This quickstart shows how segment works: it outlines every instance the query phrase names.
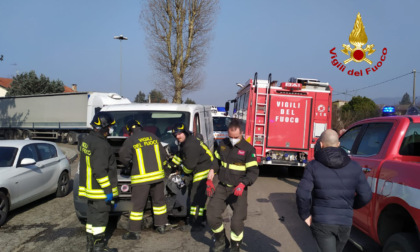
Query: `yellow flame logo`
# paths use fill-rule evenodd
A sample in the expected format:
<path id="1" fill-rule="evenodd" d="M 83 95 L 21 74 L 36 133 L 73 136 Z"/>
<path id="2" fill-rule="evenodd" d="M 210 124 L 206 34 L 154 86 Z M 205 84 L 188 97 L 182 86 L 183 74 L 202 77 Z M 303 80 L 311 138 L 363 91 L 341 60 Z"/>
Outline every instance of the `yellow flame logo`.
<path id="1" fill-rule="evenodd" d="M 98 122 L 93 122 L 97 125 L 100 126 L 101 124 L 99 117 L 98 118 Z"/>
<path id="2" fill-rule="evenodd" d="M 351 61 L 360 62 L 364 61 L 368 63 L 368 64 L 372 64 L 372 61 L 366 58 L 366 55 L 370 55 L 376 51 L 376 49 L 373 49 L 374 45 L 375 44 L 367 45 L 366 48 L 362 48 L 362 46 L 367 43 L 368 39 L 365 30 L 360 13 L 358 13 L 356 19 L 353 30 L 350 34 L 349 39 L 350 44 L 355 45 L 355 49 L 350 46 L 351 45 L 343 44 L 343 49 L 340 51 L 351 57 L 343 62 L 346 64 Z"/>

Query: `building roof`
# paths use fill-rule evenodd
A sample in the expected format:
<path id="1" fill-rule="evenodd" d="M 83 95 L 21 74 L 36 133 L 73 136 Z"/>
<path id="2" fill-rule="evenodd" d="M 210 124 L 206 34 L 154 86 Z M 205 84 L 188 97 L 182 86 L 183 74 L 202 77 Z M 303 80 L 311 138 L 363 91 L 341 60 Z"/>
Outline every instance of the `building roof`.
<path id="1" fill-rule="evenodd" d="M 12 87 L 10 85 L 13 80 L 14 79 L 5 78 L 1 78 L 0 76 L 0 86 L 4 88 L 8 88 Z"/>
<path id="2" fill-rule="evenodd" d="M 62 92 L 67 93 L 76 92 L 76 91 L 69 87 L 64 85 L 64 91 Z"/>

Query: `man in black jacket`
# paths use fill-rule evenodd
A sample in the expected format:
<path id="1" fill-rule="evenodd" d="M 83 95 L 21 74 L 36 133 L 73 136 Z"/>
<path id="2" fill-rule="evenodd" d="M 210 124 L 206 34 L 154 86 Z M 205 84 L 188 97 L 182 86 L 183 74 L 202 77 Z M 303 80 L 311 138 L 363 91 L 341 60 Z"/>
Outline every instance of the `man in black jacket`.
<path id="1" fill-rule="evenodd" d="M 93 118 L 91 124 L 93 129 L 82 141 L 79 146 L 80 156 L 80 166 L 78 196 L 87 198 L 87 206 L 88 204 L 86 229 L 87 237 L 87 252 L 117 251 L 117 249 L 111 249 L 106 246 L 105 233 L 113 198 L 118 196 L 117 181 L 117 169 L 115 156 L 111 147 L 106 138 L 109 134 L 115 122 L 113 118 L 109 113 L 103 112 L 99 112 Z"/>
<path id="2" fill-rule="evenodd" d="M 190 218 L 188 228 L 192 231 L 201 231 L 204 227 L 202 223 L 204 215 L 205 205 L 207 199 L 206 192 L 206 182 L 209 170 L 212 166 L 214 158 L 212 153 L 206 145 L 198 138 L 188 132 L 184 124 L 179 123 L 172 129 L 172 133 L 179 143 L 180 149 L 179 153 L 172 158 L 172 162 L 177 165 L 182 165 L 182 169 L 183 173 L 192 177 L 192 182 L 188 186 L 190 191 L 189 200 L 190 211 L 189 214 Z"/>
<path id="3" fill-rule="evenodd" d="M 207 195 L 211 197 L 207 207 L 207 221 L 214 234 L 215 242 L 212 251 L 223 251 L 228 245 L 223 224 L 222 215 L 228 204 L 232 207 L 233 213 L 231 220 L 231 247 L 230 251 L 239 251 L 244 235 L 244 221 L 247 216 L 247 195 L 248 187 L 252 185 L 257 179 L 259 172 L 258 164 L 256 160 L 255 149 L 253 146 L 243 139 L 240 122 L 234 118 L 228 126 L 228 138 L 221 141 L 215 153 L 215 156 L 219 162 L 219 166 L 214 169 L 210 169 L 207 182 Z M 216 172 L 220 181 L 215 190 L 212 180 Z"/>
<path id="4" fill-rule="evenodd" d="M 296 199 L 299 215 L 311 229 L 312 233 L 318 244 L 319 250 L 323 252 L 338 251 L 342 251 L 349 238 L 352 223 L 353 213 L 353 209 L 358 209 L 368 204 L 372 197 L 372 193 L 361 167 L 355 162 L 351 160 L 345 151 L 340 146 L 338 135 L 334 130 L 329 129 L 323 132 L 320 137 L 320 143 L 321 149 L 315 152 L 315 160 L 311 161 L 307 166 L 296 193 Z"/>
<path id="5" fill-rule="evenodd" d="M 143 213 L 150 192 L 153 204 L 154 224 L 158 232 L 164 234 L 166 225 L 168 223 L 166 202 L 164 192 L 164 182 L 165 174 L 163 162 L 166 161 L 166 153 L 163 148 L 160 141 L 156 135 L 142 130 L 142 127 L 139 121 L 131 119 L 126 123 L 126 128 L 130 135 L 124 142 L 119 152 L 119 158 L 122 164 L 128 167 L 132 161 L 131 175 L 132 195 L 131 199 L 133 206 L 129 219 L 129 232 L 125 233 L 122 238 L 126 240 L 136 240 L 140 239 L 141 224 L 143 219 Z"/>

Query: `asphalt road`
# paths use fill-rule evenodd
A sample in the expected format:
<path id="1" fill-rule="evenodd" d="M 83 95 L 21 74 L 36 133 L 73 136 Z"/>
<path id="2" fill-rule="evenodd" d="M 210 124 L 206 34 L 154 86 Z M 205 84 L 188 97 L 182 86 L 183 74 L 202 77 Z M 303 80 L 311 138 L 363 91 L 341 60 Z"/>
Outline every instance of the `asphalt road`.
<path id="1" fill-rule="evenodd" d="M 248 207 L 248 217 L 245 223 L 244 241 L 242 247 L 242 251 L 316 251 L 316 246 L 309 229 L 298 217 L 295 202 L 295 195 L 296 187 L 299 182 L 299 177 L 286 176 L 281 169 L 266 172 L 265 168 L 257 181 L 249 190 Z M 11 215 L 6 224 L 0 228 L 0 251 L 4 252 L 13 251 L 84 251 L 86 243 L 85 228 L 77 219 L 74 210 L 72 192 L 64 198 L 57 198 L 50 196 L 11 212 Z M 117 248 L 121 251 L 208 251 L 211 243 L 211 235 L 209 229 L 196 233 L 184 232 L 178 229 L 173 230 L 162 236 L 151 229 L 143 230 L 140 241 L 128 241 L 122 240 L 121 235 L 125 233 L 125 228 L 127 224 L 127 217 L 123 216 L 120 218 L 112 218 L 107 228 L 107 232 L 109 239 L 109 246 Z M 224 217 L 227 231 L 229 231 L 229 218 L 232 212 L 228 208 Z M 349 252 L 359 251 L 349 242 L 344 251 Z M 72 176 L 76 173 L 78 158 L 72 164 Z M 76 146 L 65 146 L 68 148 L 76 150 Z"/>

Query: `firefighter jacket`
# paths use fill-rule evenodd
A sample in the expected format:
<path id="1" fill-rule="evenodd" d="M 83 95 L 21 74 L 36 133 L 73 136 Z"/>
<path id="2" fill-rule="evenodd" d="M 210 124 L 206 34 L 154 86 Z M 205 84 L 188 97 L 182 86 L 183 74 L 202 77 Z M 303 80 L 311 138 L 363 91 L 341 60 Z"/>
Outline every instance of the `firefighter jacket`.
<path id="1" fill-rule="evenodd" d="M 239 183 L 243 183 L 245 186 L 249 186 L 253 184 L 256 180 L 259 174 L 258 164 L 256 160 L 255 150 L 253 146 L 247 142 L 243 138 L 233 147 L 229 139 L 230 138 L 226 138 L 221 141 L 218 147 L 215 152 L 215 156 L 219 162 L 219 166 L 214 170 L 218 175 L 219 181 L 223 184 L 233 187 L 237 186 Z"/>
<path id="2" fill-rule="evenodd" d="M 106 199 L 106 195 L 112 192 L 114 197 L 118 196 L 117 181 L 117 170 L 116 159 L 111 147 L 107 141 L 105 136 L 98 132 L 92 131 L 82 140 L 82 142 L 79 146 L 80 155 L 79 174 L 79 191 L 78 195 L 93 200 L 102 200 Z"/>
<path id="3" fill-rule="evenodd" d="M 180 144 L 181 149 L 180 150 L 179 155 L 182 160 L 182 168 L 184 173 L 188 175 L 191 174 L 193 175 L 193 182 L 202 181 L 200 180 L 206 179 L 210 168 L 212 167 L 214 159 L 213 155 L 209 148 L 198 138 L 192 135 L 188 135 L 183 143 Z"/>
<path id="4" fill-rule="evenodd" d="M 149 132 L 143 131 L 139 128 L 136 128 L 131 136 L 126 139 L 119 152 L 119 159 L 127 168 L 132 160 L 131 177 L 131 184 L 150 184 L 159 182 L 164 180 L 165 174 L 163 161 L 166 161 L 167 155 L 157 136 Z"/>

